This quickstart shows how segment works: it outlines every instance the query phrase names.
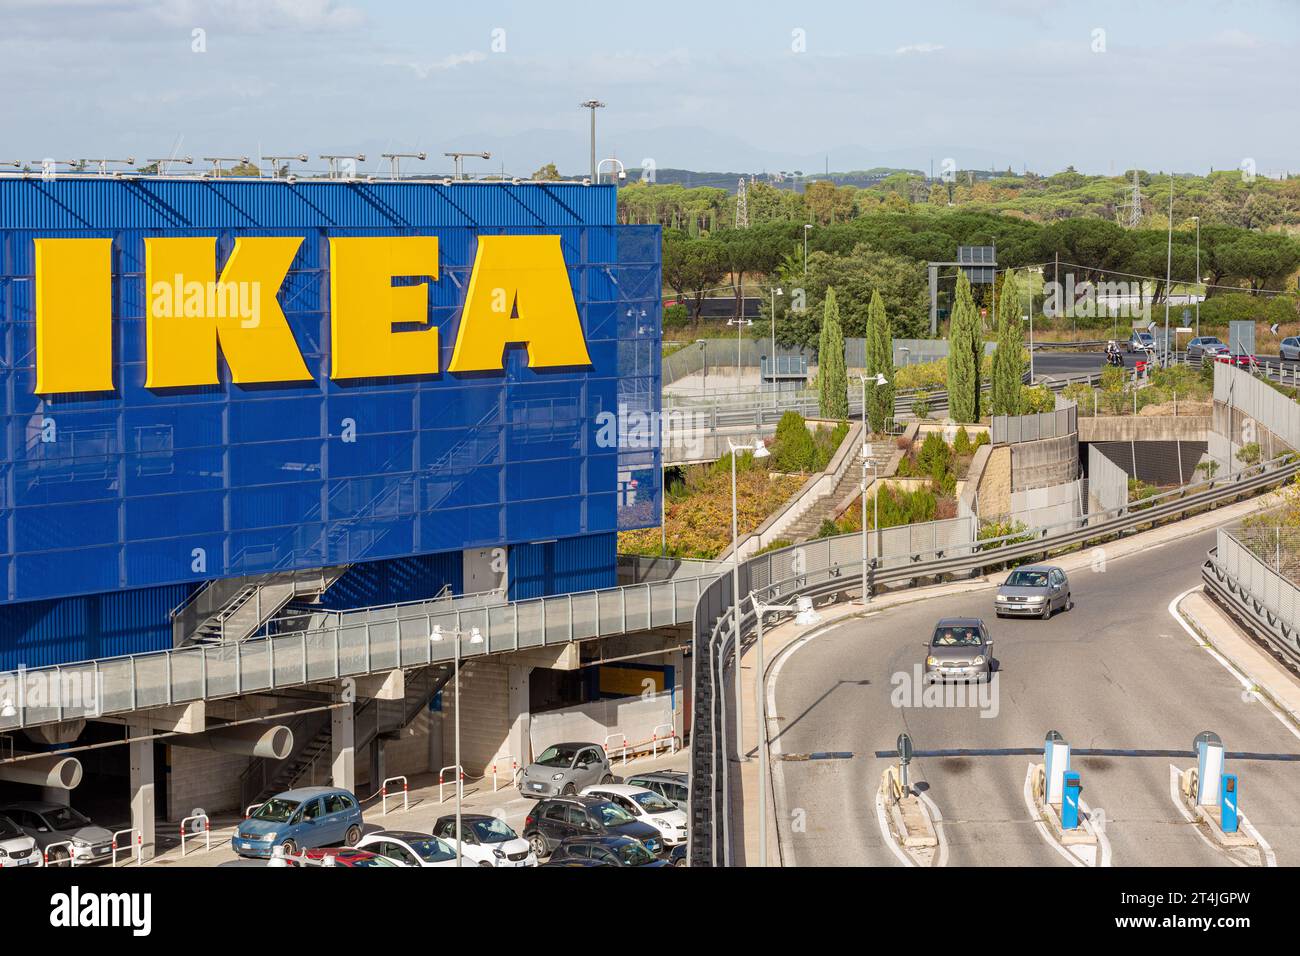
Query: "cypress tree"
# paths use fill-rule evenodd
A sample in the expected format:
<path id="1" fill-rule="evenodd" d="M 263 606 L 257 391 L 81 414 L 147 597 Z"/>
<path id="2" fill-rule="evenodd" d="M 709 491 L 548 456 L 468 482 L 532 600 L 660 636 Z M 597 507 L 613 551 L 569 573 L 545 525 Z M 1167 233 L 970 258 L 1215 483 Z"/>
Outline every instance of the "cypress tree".
<path id="1" fill-rule="evenodd" d="M 837 421 L 847 419 L 848 415 L 847 388 L 847 373 L 843 332 L 840 324 L 838 307 L 832 290 L 828 288 L 825 306 L 822 335 L 822 350 L 819 354 L 819 382 L 824 387 L 820 394 L 820 410 L 823 417 Z"/>
<path id="2" fill-rule="evenodd" d="M 869 379 L 874 379 L 877 374 L 883 374 L 888 382 L 884 385 L 876 385 L 869 381 L 867 387 L 867 417 L 872 432 L 878 434 L 884 432 L 893 416 L 895 398 L 894 369 L 892 354 L 892 332 L 879 291 L 874 289 L 869 307 L 866 340 L 866 363 L 865 372 Z"/>
<path id="3" fill-rule="evenodd" d="M 1004 281 L 999 301 L 997 346 L 993 358 L 993 414 L 1018 415 L 1022 412 L 1022 399 L 1023 347 L 1018 284 L 1013 273 L 1008 273 Z"/>
<path id="4" fill-rule="evenodd" d="M 838 309 L 833 288 L 827 287 L 823 305 L 823 320 L 819 329 L 817 350 L 818 372 L 817 380 L 818 388 L 818 406 L 820 410 L 826 407 L 828 393 L 826 385 L 826 362 L 827 348 L 826 341 L 827 325 L 825 318 L 833 311 L 838 315 Z"/>
<path id="5" fill-rule="evenodd" d="M 973 300 L 969 280 L 964 272 L 959 272 L 953 309 L 951 314 L 949 332 L 948 376 L 949 411 L 953 420 L 960 423 L 973 423 L 979 420 L 979 406 L 980 362 L 982 358 L 982 338 L 978 313 Z"/>

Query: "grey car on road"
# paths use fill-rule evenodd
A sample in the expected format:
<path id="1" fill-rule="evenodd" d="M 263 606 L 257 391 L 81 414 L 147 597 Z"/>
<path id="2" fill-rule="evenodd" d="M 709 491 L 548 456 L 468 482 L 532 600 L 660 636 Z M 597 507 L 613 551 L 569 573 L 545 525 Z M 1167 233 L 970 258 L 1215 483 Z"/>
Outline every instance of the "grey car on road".
<path id="1" fill-rule="evenodd" d="M 1058 567 L 1037 565 L 1013 570 L 995 595 L 995 609 L 997 616 L 1037 616 L 1047 621 L 1056 609 L 1069 610 L 1073 605 L 1069 581 L 1064 570 Z"/>
<path id="2" fill-rule="evenodd" d="M 983 621 L 978 618 L 945 618 L 938 622 L 932 637 L 926 644 L 925 676 L 926 682 L 967 681 L 989 681 L 993 672 L 992 640 Z"/>
<path id="3" fill-rule="evenodd" d="M 614 782 L 607 755 L 600 744 L 579 742 L 557 744 L 547 748 L 531 763 L 525 767 L 519 782 L 519 790 L 522 796 L 537 798 L 574 795 L 590 785 Z"/>

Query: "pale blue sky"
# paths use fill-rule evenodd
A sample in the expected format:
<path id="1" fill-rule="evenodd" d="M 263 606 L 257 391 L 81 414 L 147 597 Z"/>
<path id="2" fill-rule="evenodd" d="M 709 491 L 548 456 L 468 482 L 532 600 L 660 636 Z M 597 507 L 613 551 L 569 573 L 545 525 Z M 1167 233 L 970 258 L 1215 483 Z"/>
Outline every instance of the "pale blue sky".
<path id="1" fill-rule="evenodd" d="M 1292 0 L 1092 0 L 987 0 L 971 3 L 786 2 L 589 4 L 344 0 L 0 0 L 0 76 L 5 102 L 0 160 L 112 156 L 310 154 L 362 152 L 374 168 L 381 150 L 426 150 L 434 156 L 418 169 L 449 170 L 443 150 L 490 150 L 495 159 L 468 168 L 525 175 L 547 160 L 574 174 L 587 166 L 586 98 L 602 98 L 598 152 L 637 167 L 647 158 L 662 167 L 749 171 L 802 168 L 842 170 L 880 164 L 922 167 L 951 156 L 959 167 L 1013 164 L 1051 172 L 1071 163 L 1085 171 L 1233 168 L 1249 157 L 1264 175 L 1299 169 L 1300 6 Z M 193 52 L 195 29 L 205 30 L 206 52 Z"/>

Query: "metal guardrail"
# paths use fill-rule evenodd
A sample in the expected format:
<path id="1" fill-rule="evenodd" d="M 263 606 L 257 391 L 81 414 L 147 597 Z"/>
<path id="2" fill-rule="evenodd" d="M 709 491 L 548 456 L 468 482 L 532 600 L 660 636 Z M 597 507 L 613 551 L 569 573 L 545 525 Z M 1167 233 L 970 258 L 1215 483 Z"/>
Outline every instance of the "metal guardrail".
<path id="1" fill-rule="evenodd" d="M 222 698 L 402 668 L 406 669 L 453 661 L 452 641 L 430 642 L 436 624 L 447 634 L 480 632 L 481 644 L 462 640 L 461 658 L 564 643 L 688 623 L 700 593 L 715 576 L 707 574 L 466 609 L 447 608 L 445 600 L 400 606 L 384 621 L 344 621 L 235 643 L 197 645 L 148 653 L 0 673 L 0 684 L 18 687 L 17 705 L 8 716 L 0 715 L 0 731 L 77 718 L 128 712 L 143 708 Z M 92 689 L 80 695 L 46 694 L 40 707 L 24 699 L 27 687 Z"/>
<path id="2" fill-rule="evenodd" d="M 723 680 L 729 658 L 734 659 L 738 643 L 755 627 L 754 599 L 763 604 L 789 604 L 794 596 L 815 598 L 862 589 L 860 533 L 827 538 L 761 555 L 741 564 L 736 572 L 741 597 L 738 615 L 733 597 L 733 574 L 722 574 L 709 585 L 697 604 L 694 623 L 692 764 L 689 800 L 691 866 L 730 865 L 732 859 L 729 743 L 733 738 Z M 1154 524 L 1262 491 L 1300 473 L 1300 464 L 1292 454 L 1246 468 L 1232 476 L 1204 480 L 1146 499 L 1139 504 L 982 541 L 951 557 L 940 553 L 916 553 L 904 565 L 892 568 L 868 566 L 866 585 L 874 595 L 885 585 L 914 583 L 922 579 L 978 573 L 987 567 L 1040 559 L 1043 554 L 1117 536 L 1144 524 Z"/>
<path id="3" fill-rule="evenodd" d="M 1220 529 L 1218 545 L 1208 552 L 1202 567 L 1202 578 L 1206 589 L 1217 602 L 1275 649 L 1293 665 L 1300 665 L 1300 628 L 1295 621 L 1296 587 Z M 1249 574 L 1240 572 L 1241 562 L 1248 562 Z M 1268 580 L 1273 580 L 1273 595 L 1269 594 Z M 1224 554 L 1230 549 L 1235 552 L 1230 558 Z"/>

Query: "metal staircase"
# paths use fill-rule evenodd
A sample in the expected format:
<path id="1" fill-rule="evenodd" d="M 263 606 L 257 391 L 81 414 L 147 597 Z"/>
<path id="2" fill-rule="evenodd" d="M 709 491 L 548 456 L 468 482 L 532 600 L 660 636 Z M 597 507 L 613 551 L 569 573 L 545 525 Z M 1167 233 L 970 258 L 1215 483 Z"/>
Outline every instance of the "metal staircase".
<path id="1" fill-rule="evenodd" d="M 318 597 L 342 576 L 347 566 L 300 571 L 271 572 L 266 574 L 209 581 L 171 612 L 174 647 L 181 647 L 195 644 L 239 642 L 257 635 L 262 626 L 293 600 Z"/>
<path id="2" fill-rule="evenodd" d="M 255 757 L 240 776 L 241 809 L 299 785 L 317 765 L 330 758 L 332 732 L 330 712 L 323 711 L 300 716 L 290 723 L 295 742 L 293 750 L 283 761 Z M 418 716 L 451 678 L 454 670 L 448 665 L 436 665 L 405 673 L 405 697 L 401 700 L 369 699 L 357 707 L 354 717 L 354 749 L 359 752 L 378 739 L 393 739 Z"/>

